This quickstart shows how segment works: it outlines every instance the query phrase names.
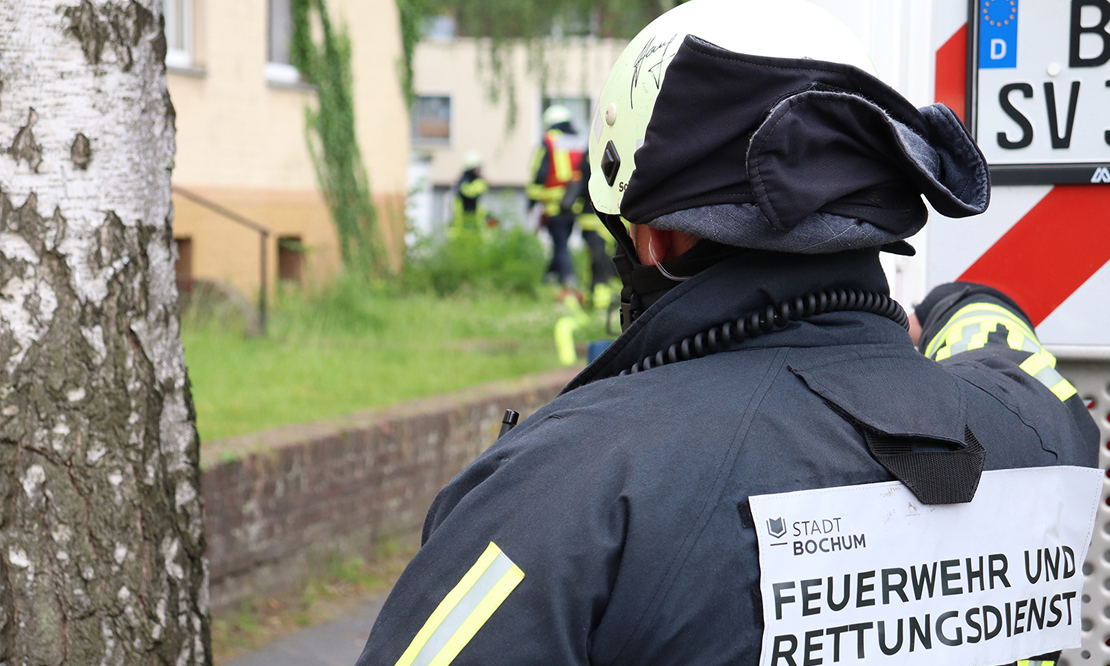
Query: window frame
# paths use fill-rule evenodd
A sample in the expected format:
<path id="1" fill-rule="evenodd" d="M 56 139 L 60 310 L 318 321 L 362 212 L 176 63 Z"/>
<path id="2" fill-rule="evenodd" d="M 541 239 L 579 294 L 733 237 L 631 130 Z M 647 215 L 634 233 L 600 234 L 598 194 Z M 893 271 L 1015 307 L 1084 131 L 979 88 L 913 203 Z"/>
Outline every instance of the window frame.
<path id="1" fill-rule="evenodd" d="M 181 69 L 191 69 L 194 65 L 194 47 L 193 43 L 194 35 L 194 0 L 163 0 L 163 14 L 165 21 L 166 49 L 165 63 L 168 68 Z M 179 25 L 181 28 L 183 48 L 176 48 L 171 45 L 170 35 L 176 33 Z M 183 16 L 179 16 L 177 12 L 177 5 L 180 1 Z"/>
<path id="2" fill-rule="evenodd" d="M 453 96 L 449 93 L 419 93 L 414 100 L 412 110 L 410 124 L 410 139 L 413 145 L 424 146 L 450 146 L 454 135 L 455 113 Z M 418 133 L 418 121 L 417 110 L 422 99 L 441 99 L 446 100 L 447 116 L 447 133 L 446 137 L 424 136 Z"/>
<path id="3" fill-rule="evenodd" d="M 292 19 L 292 8 L 290 0 L 267 0 L 266 38 L 266 53 L 265 76 L 268 82 L 275 84 L 289 86 L 297 86 L 303 84 L 303 78 L 300 71 L 289 62 L 274 60 L 275 38 L 274 3 L 283 1 L 289 9 L 289 32 L 286 38 L 291 41 L 293 28 Z M 288 43 L 283 50 L 291 61 L 290 47 Z"/>
<path id="4" fill-rule="evenodd" d="M 302 235 L 284 235 L 278 237 L 277 246 L 277 276 L 279 284 L 290 284 L 303 285 L 306 267 L 306 251 L 302 239 Z M 293 276 L 283 274 L 292 269 Z"/>

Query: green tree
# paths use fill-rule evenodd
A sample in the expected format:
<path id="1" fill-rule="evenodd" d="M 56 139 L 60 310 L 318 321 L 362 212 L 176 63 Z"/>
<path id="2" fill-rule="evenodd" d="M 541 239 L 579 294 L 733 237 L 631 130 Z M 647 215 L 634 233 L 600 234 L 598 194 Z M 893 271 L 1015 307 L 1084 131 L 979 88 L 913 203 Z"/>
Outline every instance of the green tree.
<path id="1" fill-rule="evenodd" d="M 379 220 L 371 195 L 369 181 L 361 156 L 356 136 L 351 65 L 351 44 L 345 26 L 333 27 L 325 0 L 292 0 L 294 30 L 291 42 L 291 62 L 316 89 L 317 108 L 306 107 L 306 137 L 319 184 L 337 229 L 342 260 L 347 269 L 376 276 L 391 272 L 379 233 Z M 320 42 L 313 38 L 314 22 L 319 28 Z"/>
<path id="2" fill-rule="evenodd" d="M 171 176 L 175 146 L 175 113 L 167 91 L 162 0 L 22 0 L 0 3 L 0 50 L 4 84 L 0 94 L 0 133 L 9 144 L 0 159 L 0 664 L 210 666 L 207 575 L 195 416 L 180 338 L 172 227 Z"/>

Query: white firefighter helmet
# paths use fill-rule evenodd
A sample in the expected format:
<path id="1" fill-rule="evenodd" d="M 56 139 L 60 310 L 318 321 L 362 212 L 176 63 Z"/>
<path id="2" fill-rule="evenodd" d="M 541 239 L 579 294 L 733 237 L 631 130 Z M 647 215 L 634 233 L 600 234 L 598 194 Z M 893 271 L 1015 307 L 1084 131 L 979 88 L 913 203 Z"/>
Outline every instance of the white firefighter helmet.
<path id="1" fill-rule="evenodd" d="M 724 49 L 747 55 L 818 60 L 852 65 L 871 74 L 875 73 L 873 64 L 864 46 L 848 27 L 825 10 L 802 0 L 692 0 L 663 14 L 641 31 L 630 43 L 616 62 L 602 88 L 589 138 L 590 171 L 589 192 L 597 211 L 618 216 L 625 188 L 635 168 L 635 153 L 641 145 L 669 64 L 687 35 L 693 35 Z M 605 148 L 611 140 L 620 161 L 615 174 L 606 172 L 613 156 L 607 158 Z"/>
<path id="2" fill-rule="evenodd" d="M 483 157 L 480 151 L 474 150 L 470 150 L 465 153 L 462 165 L 464 171 L 474 169 L 483 165 Z"/>
<path id="3" fill-rule="evenodd" d="M 557 124 L 570 121 L 572 117 L 571 113 L 567 107 L 558 103 L 547 108 L 543 114 L 542 120 L 544 128 L 548 129 Z"/>

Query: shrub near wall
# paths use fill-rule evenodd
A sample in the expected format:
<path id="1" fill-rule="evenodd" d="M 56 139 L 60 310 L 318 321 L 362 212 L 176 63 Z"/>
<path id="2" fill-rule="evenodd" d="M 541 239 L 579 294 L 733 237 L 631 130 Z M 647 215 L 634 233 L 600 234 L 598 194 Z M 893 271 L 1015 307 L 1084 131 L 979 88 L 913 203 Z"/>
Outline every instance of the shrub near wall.
<path id="1" fill-rule="evenodd" d="M 330 555 L 373 557 L 375 543 L 392 537 L 417 542 L 426 511 L 438 490 L 496 439 L 506 407 L 528 415 L 554 398 L 577 371 L 562 370 L 512 381 L 498 382 L 456 393 L 302 426 L 285 427 L 261 433 L 205 443 L 201 454 L 205 467 L 202 479 L 213 608 L 230 607 L 245 598 L 298 587 L 309 573 L 319 569 Z"/>
<path id="2" fill-rule="evenodd" d="M 450 234 L 450 238 L 426 238 L 409 248 L 404 279 L 406 286 L 416 291 L 432 292 L 443 297 L 463 291 L 490 291 L 536 297 L 541 287 L 547 261 L 546 252 L 537 235 L 519 226 L 504 228 L 487 229 Z"/>

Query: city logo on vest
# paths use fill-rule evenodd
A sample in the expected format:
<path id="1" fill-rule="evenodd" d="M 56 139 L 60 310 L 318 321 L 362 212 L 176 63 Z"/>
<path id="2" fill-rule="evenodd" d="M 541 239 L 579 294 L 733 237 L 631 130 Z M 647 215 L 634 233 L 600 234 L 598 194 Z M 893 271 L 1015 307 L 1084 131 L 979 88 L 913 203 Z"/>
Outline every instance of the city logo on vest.
<path id="1" fill-rule="evenodd" d="M 775 541 L 770 542 L 768 546 L 791 546 L 792 556 L 801 556 L 840 552 L 867 547 L 866 533 L 850 534 L 842 523 L 844 519 L 840 516 L 789 521 L 782 517 L 766 520 L 768 533 Z M 782 539 L 788 535 L 794 539 Z"/>
<path id="2" fill-rule="evenodd" d="M 787 530 L 786 529 L 785 521 L 781 517 L 776 519 L 768 519 L 768 530 L 770 535 L 776 539 L 785 536 Z"/>

